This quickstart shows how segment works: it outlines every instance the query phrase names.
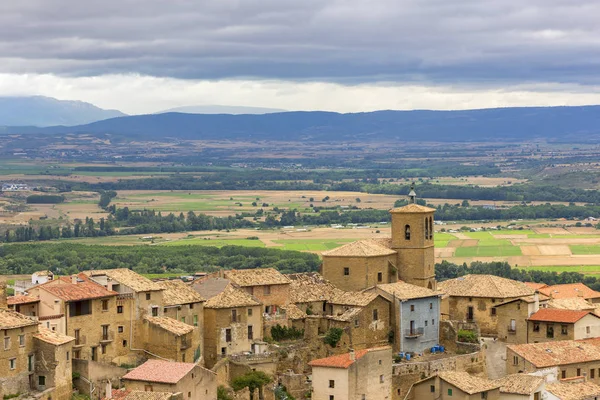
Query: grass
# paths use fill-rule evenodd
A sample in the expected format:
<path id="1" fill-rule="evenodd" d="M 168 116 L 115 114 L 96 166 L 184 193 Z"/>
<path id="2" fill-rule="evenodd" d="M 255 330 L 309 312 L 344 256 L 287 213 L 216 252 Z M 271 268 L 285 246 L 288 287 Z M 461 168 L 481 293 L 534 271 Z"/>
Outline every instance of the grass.
<path id="1" fill-rule="evenodd" d="M 440 240 L 441 241 L 447 241 L 457 239 L 455 235 L 449 233 L 441 232 L 436 232 L 434 235 L 434 240 L 436 241 Z"/>
<path id="2" fill-rule="evenodd" d="M 286 250 L 307 251 L 324 251 L 333 249 L 341 246 L 344 244 L 354 241 L 353 239 L 330 239 L 326 240 L 312 239 L 291 239 L 287 240 L 275 240 L 272 242 L 283 245 L 282 249 Z"/>
<path id="3" fill-rule="evenodd" d="M 570 248 L 573 255 L 593 255 L 600 254 L 600 245 L 571 245 Z"/>
<path id="4" fill-rule="evenodd" d="M 531 230 L 499 230 L 491 232 L 494 235 L 530 235 L 535 234 L 535 232 Z"/>
<path id="5" fill-rule="evenodd" d="M 447 246 L 449 242 L 448 240 L 435 240 L 434 243 L 435 247 L 438 248 L 442 248 L 447 247 Z"/>
<path id="6" fill-rule="evenodd" d="M 161 245 L 168 246 L 183 246 L 188 245 L 211 246 L 219 247 L 228 246 L 235 246 L 258 247 L 265 247 L 265 243 L 259 240 L 243 239 L 216 239 L 194 238 L 184 239 L 168 242 L 161 243 Z"/>
<path id="7" fill-rule="evenodd" d="M 480 246 L 478 247 L 463 247 L 455 249 L 455 257 L 497 257 L 516 256 L 523 255 L 519 246 Z"/>

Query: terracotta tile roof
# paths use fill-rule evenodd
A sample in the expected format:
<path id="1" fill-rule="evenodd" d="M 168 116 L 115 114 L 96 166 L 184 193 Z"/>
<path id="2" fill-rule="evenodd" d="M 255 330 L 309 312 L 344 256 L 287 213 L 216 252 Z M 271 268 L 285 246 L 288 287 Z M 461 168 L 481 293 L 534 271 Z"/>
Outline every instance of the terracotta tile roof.
<path id="1" fill-rule="evenodd" d="M 350 353 L 345 353 L 340 355 L 336 355 L 325 358 L 317 359 L 310 361 L 308 364 L 312 367 L 340 368 L 345 369 L 350 367 L 355 361 L 360 359 L 365 356 L 368 352 L 382 350 L 386 349 L 390 349 L 389 345 L 384 347 L 377 347 L 368 349 L 364 349 L 355 351 L 354 356 L 354 361 L 350 357 Z"/>
<path id="2" fill-rule="evenodd" d="M 319 273 L 298 273 L 296 274 L 290 274 L 287 276 L 291 279 L 290 292 L 290 303 L 304 303 L 324 301 L 328 300 L 332 295 L 335 290 L 339 290 L 328 281 L 323 278 Z"/>
<path id="3" fill-rule="evenodd" d="M 503 299 L 533 295 L 534 291 L 522 282 L 512 280 L 492 275 L 481 275 L 471 274 L 438 283 L 438 290 L 455 297 L 481 297 Z"/>
<path id="4" fill-rule="evenodd" d="M 152 359 L 147 361 L 143 364 L 124 375 L 122 379 L 127 380 L 131 380 L 151 382 L 161 383 L 176 384 L 189 373 L 190 373 L 195 366 L 193 363 L 173 362 Z"/>
<path id="5" fill-rule="evenodd" d="M 439 378 L 447 382 L 465 392 L 469 394 L 473 394 L 487 391 L 495 389 L 501 386 L 499 382 L 474 376 L 464 371 L 444 371 L 438 373 Z"/>
<path id="6" fill-rule="evenodd" d="M 371 292 L 347 292 L 337 289 L 333 294 L 329 300 L 330 303 L 340 305 L 355 306 L 364 307 L 369 304 L 379 296 L 377 293 Z"/>
<path id="7" fill-rule="evenodd" d="M 580 297 L 585 299 L 596 298 L 600 298 L 600 292 L 595 291 L 588 287 L 582 283 L 575 283 L 571 284 L 564 284 L 549 286 L 539 289 L 540 293 L 544 294 L 555 299 L 568 298 Z"/>
<path id="8" fill-rule="evenodd" d="M 548 303 L 548 307 L 556 309 L 577 310 L 594 310 L 595 306 L 586 300 L 579 297 L 573 298 L 551 299 Z"/>
<path id="9" fill-rule="evenodd" d="M 205 308 L 213 308 L 215 309 L 241 307 L 256 306 L 263 304 L 253 296 L 249 294 L 244 290 L 237 288 L 230 284 L 220 293 L 206 301 Z"/>
<path id="10" fill-rule="evenodd" d="M 94 270 L 84 271 L 85 274 L 91 277 L 104 275 L 130 288 L 135 292 L 154 291 L 162 290 L 162 287 L 157 283 L 127 268 L 122 268 L 118 269 Z"/>
<path id="11" fill-rule="evenodd" d="M 27 304 L 39 302 L 40 300 L 38 297 L 25 295 L 17 295 L 13 296 L 8 296 L 7 299 L 7 303 L 8 305 Z"/>
<path id="12" fill-rule="evenodd" d="M 437 296 L 441 296 L 442 292 L 434 291 L 430 289 L 400 281 L 396 282 L 387 284 L 380 284 L 375 287 L 401 300 L 405 300 L 429 297 Z"/>
<path id="13" fill-rule="evenodd" d="M 71 277 L 61 277 L 45 284 L 36 286 L 50 293 L 66 302 L 101 298 L 115 296 L 119 293 L 105 289 L 105 287 L 90 280 L 81 274 L 78 277 L 77 283 L 72 283 Z"/>
<path id="14" fill-rule="evenodd" d="M 145 320 L 161 328 L 178 336 L 181 336 L 193 331 L 194 327 L 178 320 L 167 317 L 158 317 L 146 316 Z"/>
<path id="15" fill-rule="evenodd" d="M 569 324 L 575 323 L 590 313 L 590 311 L 581 311 L 573 310 L 557 309 L 544 308 L 540 309 L 529 317 L 529 321 L 570 323 Z"/>
<path id="16" fill-rule="evenodd" d="M 182 281 L 177 279 L 178 280 L 170 280 L 158 282 L 159 285 L 164 289 L 163 294 L 163 305 L 168 306 L 179 305 L 193 303 L 197 303 L 205 301 L 203 297 L 189 286 Z"/>
<path id="17" fill-rule="evenodd" d="M 289 278 L 282 274 L 274 268 L 257 268 L 255 269 L 250 269 L 232 270 L 224 271 L 224 277 L 230 280 L 237 285 L 243 287 L 251 286 L 268 285 L 289 284 L 290 282 Z"/>
<path id="18" fill-rule="evenodd" d="M 366 257 L 387 256 L 395 254 L 397 252 L 383 245 L 380 241 L 371 239 L 366 239 L 349 243 L 340 247 L 327 251 L 323 252 L 321 256 L 348 257 Z"/>
<path id="19" fill-rule="evenodd" d="M 11 329 L 34 325 L 38 325 L 38 322 L 24 315 L 19 313 L 12 310 L 4 309 L 0 309 L 0 329 Z"/>
<path id="20" fill-rule="evenodd" d="M 35 338 L 54 345 L 62 345 L 70 342 L 75 340 L 75 338 L 70 336 L 65 335 L 55 331 L 50 330 L 42 325 L 40 325 L 38 333 L 34 334 L 33 337 Z"/>
<path id="21" fill-rule="evenodd" d="M 546 390 L 562 400 L 588 400 L 600 396 L 600 386 L 590 381 L 575 383 L 567 383 L 558 381 L 546 385 Z"/>
<path id="22" fill-rule="evenodd" d="M 289 319 L 296 320 L 298 319 L 302 319 L 306 318 L 307 314 L 294 304 L 289 304 L 281 307 L 284 311 L 285 309 L 286 317 Z"/>
<path id="23" fill-rule="evenodd" d="M 573 340 L 569 340 L 550 342 L 509 345 L 506 347 L 513 351 L 538 368 L 543 368 L 571 364 L 575 363 L 596 361 L 600 360 L 600 337 L 595 339 Z"/>
<path id="24" fill-rule="evenodd" d="M 540 290 L 538 289 L 548 286 L 544 283 L 528 282 L 522 282 L 531 288 L 535 290 Z"/>
<path id="25" fill-rule="evenodd" d="M 390 210 L 390 213 L 429 213 L 434 212 L 437 210 L 436 209 L 412 203 L 398 208 L 394 208 Z"/>
<path id="26" fill-rule="evenodd" d="M 112 389 L 112 396 L 111 400 L 170 400 L 174 394 L 169 392 L 161 392 L 139 391 L 127 389 Z M 109 400 L 106 397 L 102 400 Z"/>
<path id="27" fill-rule="evenodd" d="M 500 393 L 506 393 L 524 395 L 528 396 L 534 393 L 535 391 L 544 381 L 543 377 L 524 374 L 512 374 L 497 380 L 500 385 Z"/>

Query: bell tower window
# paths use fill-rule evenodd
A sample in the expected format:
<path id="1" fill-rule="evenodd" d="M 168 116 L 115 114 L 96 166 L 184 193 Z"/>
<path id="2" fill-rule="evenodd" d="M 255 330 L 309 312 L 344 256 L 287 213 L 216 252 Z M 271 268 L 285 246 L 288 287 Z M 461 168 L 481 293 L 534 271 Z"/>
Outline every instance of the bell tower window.
<path id="1" fill-rule="evenodd" d="M 405 240 L 410 240 L 411 238 L 410 225 L 405 225 Z"/>
<path id="2" fill-rule="evenodd" d="M 425 218 L 425 238 L 426 240 L 429 239 L 429 229 L 430 231 L 429 223 L 429 219 L 427 218 Z"/>

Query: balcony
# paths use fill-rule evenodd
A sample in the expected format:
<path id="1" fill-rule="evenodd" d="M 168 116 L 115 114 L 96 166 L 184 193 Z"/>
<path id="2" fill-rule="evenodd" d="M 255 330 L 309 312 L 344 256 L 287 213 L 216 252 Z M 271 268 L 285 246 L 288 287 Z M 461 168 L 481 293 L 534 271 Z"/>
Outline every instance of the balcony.
<path id="1" fill-rule="evenodd" d="M 507 328 L 507 332 L 510 334 L 516 334 L 516 326 L 510 326 L 510 324 Z"/>
<path id="2" fill-rule="evenodd" d="M 424 328 L 422 327 L 418 328 L 408 329 L 405 329 L 405 335 L 404 333 L 405 338 L 416 338 L 422 336 L 424 333 Z"/>
<path id="3" fill-rule="evenodd" d="M 80 347 L 85 345 L 86 343 L 86 336 L 80 335 L 78 338 L 77 335 L 73 346 L 74 347 Z"/>
<path id="4" fill-rule="evenodd" d="M 101 337 L 100 342 L 103 343 L 112 342 L 114 339 L 114 332 L 112 331 L 108 331 L 110 332 L 103 333 Z"/>

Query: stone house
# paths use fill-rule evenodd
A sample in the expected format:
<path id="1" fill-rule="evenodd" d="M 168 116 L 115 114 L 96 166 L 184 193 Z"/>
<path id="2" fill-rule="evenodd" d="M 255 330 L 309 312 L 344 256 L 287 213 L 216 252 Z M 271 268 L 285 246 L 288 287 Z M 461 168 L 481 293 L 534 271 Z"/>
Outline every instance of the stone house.
<path id="1" fill-rule="evenodd" d="M 496 305 L 515 299 L 534 295 L 534 290 L 524 283 L 492 275 L 477 275 L 471 274 L 438 283 L 438 289 L 445 294 L 442 300 L 442 314 L 447 315 L 449 319 L 476 323 L 479 327 L 482 334 L 487 335 L 498 335 L 498 321 Z"/>
<path id="2" fill-rule="evenodd" d="M 400 279 L 405 282 L 436 290 L 436 284 L 434 266 L 435 262 L 434 253 L 434 228 L 433 217 L 435 209 L 415 204 L 416 194 L 411 190 L 408 205 L 390 210 L 391 218 L 391 237 L 387 238 L 362 240 L 322 253 L 323 260 L 322 271 L 323 277 L 340 289 L 346 291 L 360 291 L 379 284 L 393 283 Z"/>
<path id="3" fill-rule="evenodd" d="M 497 400 L 502 398 L 500 392 L 501 383 L 496 381 L 471 375 L 463 371 L 443 371 L 415 383 L 407 396 L 407 400 L 453 400 L 457 399 L 466 400 Z"/>
<path id="4" fill-rule="evenodd" d="M 267 315 L 275 315 L 279 313 L 279 309 L 289 303 L 289 297 L 290 279 L 273 268 L 257 268 L 255 269 L 231 270 L 223 271 L 224 277 L 256 298 L 263 304 L 263 312 Z"/>
<path id="5" fill-rule="evenodd" d="M 567 340 L 551 342 L 520 344 L 507 346 L 506 365 L 507 374 L 522 373 L 530 373 L 553 367 L 558 368 L 559 379 L 565 379 L 583 377 L 597 384 L 600 383 L 600 338 L 580 340 Z"/>
<path id="6" fill-rule="evenodd" d="M 573 340 L 600 337 L 600 317 L 588 311 L 580 310 L 548 309 L 541 309 L 529 317 L 527 324 L 527 343 L 532 343 L 565 340 Z"/>
<path id="7" fill-rule="evenodd" d="M 38 332 L 33 334 L 35 353 L 35 371 L 33 380 L 37 390 L 41 392 L 53 387 L 51 398 L 58 400 L 66 400 L 71 399 L 72 391 L 72 349 L 75 338 L 68 336 L 40 327 Z"/>
<path id="8" fill-rule="evenodd" d="M 390 302 L 392 308 L 391 319 L 393 327 L 394 351 L 421 353 L 439 342 L 440 301 L 441 293 L 422 287 L 400 281 L 394 283 L 378 285 L 366 291 L 380 294 Z"/>
<path id="9" fill-rule="evenodd" d="M 497 338 L 507 343 L 520 344 L 528 342 L 527 327 L 527 319 L 539 310 L 548 307 L 549 303 L 549 298 L 536 292 L 533 296 L 524 296 L 519 298 L 506 301 L 495 306 L 497 318 Z"/>
<path id="10" fill-rule="evenodd" d="M 217 400 L 217 378 L 216 373 L 193 363 L 173 362 L 158 360 L 148 360 L 143 364 L 132 370 L 122 377 L 126 390 L 150 392 L 182 393 L 183 399 L 198 399 Z"/>
<path id="11" fill-rule="evenodd" d="M 51 271 L 45 270 L 43 271 L 38 271 L 33 273 L 32 276 L 31 283 L 35 285 L 45 283 L 54 279 L 54 275 Z"/>
<path id="12" fill-rule="evenodd" d="M 201 335 L 203 328 L 203 311 L 205 299 L 201 296 L 188 285 L 180 280 L 171 280 L 158 283 L 163 287 L 163 316 L 168 317 L 193 326 L 198 327 Z"/>
<path id="13" fill-rule="evenodd" d="M 263 339 L 263 327 L 262 304 L 256 298 L 245 291 L 232 285 L 229 280 L 221 278 L 213 278 L 193 283 L 193 287 L 202 297 L 207 299 L 204 308 L 204 354 L 205 364 L 210 368 L 220 359 L 229 355 L 247 352 L 258 352 L 255 345 Z"/>
<path id="14" fill-rule="evenodd" d="M 546 400 L 597 400 L 600 396 L 600 385 L 587 381 L 556 381 L 546 385 L 545 397 L 543 398 Z"/>
<path id="15" fill-rule="evenodd" d="M 201 335 L 198 328 L 180 321 L 167 317 L 159 317 L 145 316 L 142 330 L 142 336 L 148 338 L 143 348 L 148 355 L 170 360 L 184 362 L 198 362 L 201 356 Z"/>
<path id="16" fill-rule="evenodd" d="M 541 400 L 546 386 L 544 377 L 525 374 L 512 374 L 496 380 L 496 382 L 500 383 L 500 398 L 503 400 Z"/>
<path id="17" fill-rule="evenodd" d="M 312 369 L 312 400 L 353 400 L 374 399 L 383 400 L 392 398 L 392 350 L 390 346 L 352 351 L 348 353 L 310 361 L 309 364 Z"/>
<path id="18" fill-rule="evenodd" d="M 553 299 L 580 298 L 587 300 L 592 304 L 600 303 L 600 292 L 595 291 L 588 287 L 582 283 L 575 283 L 571 284 L 564 284 L 545 286 L 539 289 L 539 292 Z"/>
<path id="19" fill-rule="evenodd" d="M 8 308 L 27 316 L 35 317 L 39 316 L 39 307 L 40 299 L 36 297 L 27 295 L 16 295 L 14 296 L 9 296 L 7 299 Z"/>

